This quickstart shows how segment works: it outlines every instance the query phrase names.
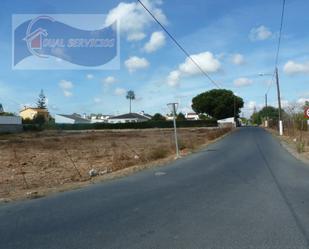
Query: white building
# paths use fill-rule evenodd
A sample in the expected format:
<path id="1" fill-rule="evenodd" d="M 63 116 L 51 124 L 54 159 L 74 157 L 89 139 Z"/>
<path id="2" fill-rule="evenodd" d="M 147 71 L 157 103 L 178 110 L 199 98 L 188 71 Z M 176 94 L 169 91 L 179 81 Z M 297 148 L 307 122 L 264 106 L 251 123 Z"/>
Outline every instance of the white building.
<path id="1" fill-rule="evenodd" d="M 231 126 L 236 127 L 236 123 L 234 117 L 228 117 L 230 118 L 222 119 L 217 121 L 220 128 L 221 127 L 227 127 Z"/>
<path id="2" fill-rule="evenodd" d="M 58 124 L 75 124 L 86 123 L 90 123 L 91 121 L 91 120 L 86 118 L 84 114 L 83 118 L 81 115 L 75 113 L 70 115 L 62 114 L 56 114 L 55 117 L 55 122 Z"/>
<path id="3" fill-rule="evenodd" d="M 11 132 L 20 132 L 23 130 L 22 121 L 21 117 L 15 116 L 0 116 L 0 133 Z"/>
<path id="4" fill-rule="evenodd" d="M 145 122 L 151 119 L 151 116 L 147 114 L 143 113 L 143 115 L 136 113 L 126 113 L 128 114 L 124 114 L 112 117 L 108 119 L 108 123 L 130 123 Z"/>
<path id="5" fill-rule="evenodd" d="M 189 112 L 191 113 L 186 113 L 185 116 L 186 119 L 189 120 L 199 120 L 200 119 L 198 114 L 194 112 Z"/>
<path id="6" fill-rule="evenodd" d="M 91 124 L 92 123 L 108 123 L 108 119 L 112 118 L 113 117 L 115 116 L 111 115 L 105 115 L 99 114 L 97 115 L 90 115 Z"/>

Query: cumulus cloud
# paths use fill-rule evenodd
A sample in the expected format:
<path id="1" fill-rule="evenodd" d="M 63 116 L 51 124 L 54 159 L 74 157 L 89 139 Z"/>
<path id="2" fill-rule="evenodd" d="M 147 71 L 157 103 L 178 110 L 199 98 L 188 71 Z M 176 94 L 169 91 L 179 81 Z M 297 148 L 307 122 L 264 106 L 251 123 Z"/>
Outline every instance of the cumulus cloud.
<path id="1" fill-rule="evenodd" d="M 236 65 L 243 65 L 245 62 L 244 56 L 241 54 L 237 53 L 237 54 L 232 55 L 232 63 Z"/>
<path id="2" fill-rule="evenodd" d="M 170 72 L 167 78 L 167 84 L 172 87 L 175 87 L 179 85 L 179 82 L 181 75 L 180 71 L 176 70 L 173 70 L 175 71 Z"/>
<path id="3" fill-rule="evenodd" d="M 234 85 L 238 87 L 247 86 L 252 84 L 252 80 L 244 77 L 239 78 L 234 80 Z"/>
<path id="4" fill-rule="evenodd" d="M 62 90 L 65 97 L 69 97 L 73 95 L 71 91 L 74 86 L 74 84 L 70 81 L 65 80 L 61 80 L 59 83 L 59 86 Z"/>
<path id="5" fill-rule="evenodd" d="M 106 77 L 103 81 L 103 83 L 106 85 L 111 85 L 115 83 L 116 82 L 116 78 L 112 76 L 110 76 Z"/>
<path id="6" fill-rule="evenodd" d="M 266 27 L 262 25 L 256 28 L 252 28 L 250 31 L 249 35 L 249 39 L 252 41 L 261 41 L 269 39 L 272 35 L 272 32 Z"/>
<path id="7" fill-rule="evenodd" d="M 97 102 L 97 104 L 102 102 L 102 99 L 98 97 L 96 97 L 93 99 L 96 104 Z"/>
<path id="8" fill-rule="evenodd" d="M 129 71 L 129 72 L 133 72 L 137 70 L 147 68 L 149 66 L 149 62 L 144 58 L 141 58 L 136 56 L 132 56 L 127 60 L 125 61 L 125 65 Z"/>
<path id="9" fill-rule="evenodd" d="M 298 63 L 293 61 L 288 61 L 284 66 L 284 68 L 283 69 L 285 73 L 291 75 L 300 74 L 304 74 L 309 73 L 309 62 L 302 63 Z"/>
<path id="10" fill-rule="evenodd" d="M 303 104 L 304 106 L 306 102 L 309 102 L 309 98 L 299 98 L 297 101 L 297 103 L 303 106 Z"/>
<path id="11" fill-rule="evenodd" d="M 250 110 L 254 110 L 256 108 L 257 104 L 255 101 L 249 101 L 245 103 L 245 108 L 246 108 Z"/>
<path id="12" fill-rule="evenodd" d="M 125 95 L 127 91 L 125 90 L 127 89 L 121 88 L 116 88 L 115 91 L 115 95 L 120 96 Z"/>
<path id="13" fill-rule="evenodd" d="M 89 80 L 94 78 L 94 75 L 92 74 L 87 74 L 86 76 L 87 80 L 88 78 Z"/>
<path id="14" fill-rule="evenodd" d="M 115 8 L 111 9 L 108 13 L 105 21 L 105 25 L 111 25 L 115 20 L 120 21 L 120 33 L 126 35 L 128 41 L 137 41 L 145 38 L 145 30 L 150 24 L 154 22 L 153 18 L 148 14 L 138 2 L 127 3 L 125 2 L 120 2 Z M 161 3 L 162 5 L 162 0 L 143 0 L 144 5 L 151 11 L 158 20 L 164 24 L 167 24 L 167 19 L 165 15 L 160 8 Z"/>
<path id="15" fill-rule="evenodd" d="M 144 49 L 147 53 L 151 53 L 157 50 L 163 46 L 164 46 L 165 42 L 165 37 L 163 33 L 164 32 L 158 31 L 157 32 L 153 32 L 151 36 L 149 41 L 145 44 Z"/>
<path id="16" fill-rule="evenodd" d="M 179 81 L 182 77 L 189 76 L 198 75 L 202 74 L 198 67 L 188 58 L 187 58 L 184 63 L 183 63 L 179 65 L 177 70 L 170 72 L 167 78 L 167 84 L 171 86 L 175 86 L 179 85 Z M 210 73 L 214 73 L 220 70 L 221 66 L 220 62 L 216 59 L 212 53 L 207 51 L 202 53 L 196 54 L 191 55 L 192 59 L 197 62 L 197 63 L 205 72 Z"/>

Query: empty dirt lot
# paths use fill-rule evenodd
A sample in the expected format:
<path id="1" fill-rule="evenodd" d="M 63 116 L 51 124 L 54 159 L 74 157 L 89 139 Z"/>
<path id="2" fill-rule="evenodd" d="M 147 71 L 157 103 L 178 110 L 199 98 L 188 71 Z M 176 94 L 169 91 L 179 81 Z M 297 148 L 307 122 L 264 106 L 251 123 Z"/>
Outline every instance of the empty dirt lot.
<path id="1" fill-rule="evenodd" d="M 154 164 L 159 164 L 173 159 L 175 152 L 173 129 L 150 129 L 148 130 L 129 130 L 66 132 L 52 131 L 36 133 L 26 133 L 11 135 L 0 135 L 0 200 L 5 201 L 23 198 L 34 198 L 50 192 L 60 191 L 84 185 L 97 180 L 101 180 L 109 176 L 118 176 L 127 168 L 136 170 Z M 227 133 L 231 129 L 207 128 L 184 128 L 179 130 L 179 145 L 183 155 Z M 98 177 L 91 177 L 88 172 L 93 169 Z"/>

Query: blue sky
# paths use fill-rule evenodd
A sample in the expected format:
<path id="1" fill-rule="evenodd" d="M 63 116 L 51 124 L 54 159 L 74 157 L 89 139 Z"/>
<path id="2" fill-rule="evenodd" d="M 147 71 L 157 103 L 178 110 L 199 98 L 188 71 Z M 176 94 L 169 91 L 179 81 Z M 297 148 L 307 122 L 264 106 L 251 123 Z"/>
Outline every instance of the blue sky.
<path id="1" fill-rule="evenodd" d="M 166 103 L 176 101 L 180 103 L 180 110 L 189 112 L 192 96 L 216 87 L 192 65 L 164 32 L 135 1 L 95 0 L 90 1 L 78 0 L 52 0 L 3 0 L 0 9 L 0 101 L 7 111 L 18 112 L 23 105 L 33 106 L 41 89 L 44 89 L 51 113 L 95 113 L 114 114 L 127 112 L 129 106 L 125 96 L 125 91 L 131 89 L 135 91 L 137 99 L 133 102 L 133 111 L 138 112 L 142 110 L 149 113 L 168 113 Z M 275 54 L 280 20 L 282 0 L 252 0 L 248 1 L 238 0 L 233 1 L 225 0 L 144 0 L 145 4 L 153 11 L 166 27 L 222 88 L 231 89 L 245 100 L 244 114 L 248 116 L 255 106 L 260 109 L 264 103 L 264 96 L 271 78 L 270 76 L 258 76 L 259 73 L 272 73 L 274 69 Z M 12 70 L 11 24 L 12 14 L 63 14 L 67 13 L 80 14 L 106 14 L 106 19 L 102 21 L 102 26 L 117 17 L 120 22 L 120 68 L 115 70 Z M 301 103 L 309 97 L 309 33 L 307 29 L 309 2 L 305 0 L 287 0 L 279 64 L 279 70 L 283 105 L 295 102 Z M 269 103 L 276 105 L 276 88 L 273 84 L 269 92 Z"/>

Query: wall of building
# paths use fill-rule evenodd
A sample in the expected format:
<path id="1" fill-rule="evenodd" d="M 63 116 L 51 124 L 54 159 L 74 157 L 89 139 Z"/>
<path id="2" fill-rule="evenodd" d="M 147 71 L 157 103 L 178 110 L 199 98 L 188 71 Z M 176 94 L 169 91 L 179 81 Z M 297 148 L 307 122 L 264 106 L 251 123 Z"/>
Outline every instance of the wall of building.
<path id="1" fill-rule="evenodd" d="M 21 117 L 11 116 L 0 116 L 0 133 L 11 133 L 22 132 L 23 130 L 22 122 Z"/>

